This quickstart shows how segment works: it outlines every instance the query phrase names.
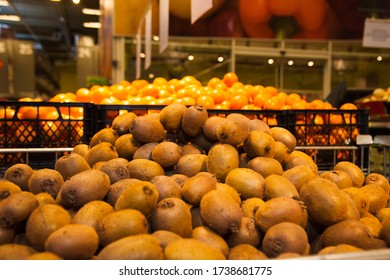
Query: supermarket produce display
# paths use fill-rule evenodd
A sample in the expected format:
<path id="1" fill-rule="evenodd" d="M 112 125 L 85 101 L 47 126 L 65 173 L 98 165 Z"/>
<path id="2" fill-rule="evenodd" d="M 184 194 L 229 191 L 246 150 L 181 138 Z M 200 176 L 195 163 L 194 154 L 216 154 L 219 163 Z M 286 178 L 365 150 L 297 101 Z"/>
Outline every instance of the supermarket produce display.
<path id="1" fill-rule="evenodd" d="M 97 131 L 84 143 L 77 143 L 70 153 L 59 158 L 53 168 L 36 169 L 22 162 L 9 166 L 0 182 L 0 259 L 169 259 L 273 259 L 310 257 L 341 253 L 353 253 L 356 258 L 365 258 L 365 252 L 388 251 L 390 244 L 389 182 L 387 178 L 378 173 L 365 174 L 359 166 L 349 161 L 341 160 L 330 171 L 322 172 L 309 154 L 297 149 L 299 140 L 289 129 L 276 124 L 270 125 L 255 116 L 260 113 L 244 115 L 245 110 L 217 115 L 215 111 L 199 104 L 187 105 L 180 103 L 172 103 L 157 110 L 153 108 L 138 114 L 127 110 L 112 114 L 110 123 Z M 351 125 L 360 110 L 341 111 L 340 116 Z"/>

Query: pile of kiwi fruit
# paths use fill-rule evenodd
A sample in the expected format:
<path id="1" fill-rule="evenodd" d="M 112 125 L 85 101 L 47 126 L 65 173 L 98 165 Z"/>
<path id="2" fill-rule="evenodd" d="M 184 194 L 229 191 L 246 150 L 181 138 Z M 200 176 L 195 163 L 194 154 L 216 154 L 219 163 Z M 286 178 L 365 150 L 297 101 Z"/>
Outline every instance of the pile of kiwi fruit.
<path id="1" fill-rule="evenodd" d="M 95 133 L 88 144 L 79 144 L 69 153 L 57 159 L 54 167 L 37 170 L 23 163 L 14 164 L 7 169 L 0 181 L 0 259 L 55 259 L 110 260 L 116 259 L 221 260 L 292 259 L 328 254 L 349 253 L 360 253 L 369 250 L 390 248 L 390 209 L 389 198 L 390 186 L 386 177 L 377 173 L 366 174 L 354 163 L 343 161 L 337 163 L 332 170 L 320 171 L 311 157 L 296 149 L 296 138 L 286 128 L 271 127 L 261 120 L 233 112 L 225 116 L 211 115 L 204 107 L 197 105 L 170 104 L 160 111 L 137 115 L 133 112 L 125 112 L 115 118 L 110 126 Z"/>

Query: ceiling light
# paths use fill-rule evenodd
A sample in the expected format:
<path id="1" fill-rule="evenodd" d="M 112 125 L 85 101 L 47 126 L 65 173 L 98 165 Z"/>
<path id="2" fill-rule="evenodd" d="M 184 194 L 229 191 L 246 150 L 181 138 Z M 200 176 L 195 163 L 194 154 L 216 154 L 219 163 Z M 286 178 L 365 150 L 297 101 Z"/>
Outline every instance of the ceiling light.
<path id="1" fill-rule="evenodd" d="M 49 0 L 52 2 L 61 2 L 61 0 Z"/>
<path id="2" fill-rule="evenodd" d="M 382 61 L 383 57 L 382 59 L 382 56 L 378 56 L 377 59 L 377 61 Z"/>
<path id="3" fill-rule="evenodd" d="M 153 36 L 153 40 L 155 41 L 159 41 L 159 36 L 155 36 L 157 35 Z"/>
<path id="4" fill-rule="evenodd" d="M 79 4 L 80 2 L 80 0 L 73 0 L 71 1 L 75 4 Z"/>
<path id="5" fill-rule="evenodd" d="M 95 15 L 99 16 L 101 15 L 101 11 L 97 9 L 95 9 L 83 8 L 82 11 L 83 14 L 90 15 Z"/>
<path id="6" fill-rule="evenodd" d="M 268 64 L 272 65 L 274 62 L 275 61 L 271 58 L 269 59 L 268 60 Z"/>
<path id="7" fill-rule="evenodd" d="M 19 16 L 15 15 L 0 15 L 0 20 L 9 21 L 19 21 L 21 20 Z"/>
<path id="8" fill-rule="evenodd" d="M 223 56 L 219 56 L 217 59 L 217 61 L 221 63 L 222 62 L 224 61 L 224 57 Z"/>
<path id="9" fill-rule="evenodd" d="M 292 60 L 290 60 L 286 63 L 290 66 L 292 66 L 294 63 L 294 61 Z"/>
<path id="10" fill-rule="evenodd" d="M 194 56 L 192 55 L 188 55 L 188 60 L 190 61 L 194 60 Z"/>
<path id="11" fill-rule="evenodd" d="M 101 23 L 99 22 L 84 22 L 83 25 L 83 27 L 88 28 L 101 28 Z"/>
<path id="12" fill-rule="evenodd" d="M 145 53 L 141 53 L 138 55 L 142 58 L 145 58 L 146 57 Z"/>
<path id="13" fill-rule="evenodd" d="M 309 68 L 310 67 L 314 66 L 314 62 L 313 61 L 309 61 L 308 64 Z"/>
<path id="14" fill-rule="evenodd" d="M 8 1 L 4 0 L 0 0 L 0 6 L 9 6 L 9 5 Z"/>

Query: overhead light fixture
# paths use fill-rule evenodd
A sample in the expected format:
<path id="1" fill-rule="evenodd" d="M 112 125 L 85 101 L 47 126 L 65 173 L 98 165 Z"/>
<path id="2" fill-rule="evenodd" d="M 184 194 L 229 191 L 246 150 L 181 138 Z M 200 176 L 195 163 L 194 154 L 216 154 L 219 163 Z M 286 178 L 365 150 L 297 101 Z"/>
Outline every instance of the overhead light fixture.
<path id="1" fill-rule="evenodd" d="M 0 15 L 0 20 L 9 21 L 19 21 L 21 20 L 19 16 L 15 15 Z"/>
<path id="2" fill-rule="evenodd" d="M 61 2 L 61 0 L 49 0 L 52 2 Z"/>
<path id="3" fill-rule="evenodd" d="M 189 61 L 193 61 L 194 60 L 194 56 L 190 54 L 190 56 L 189 54 L 187 58 Z"/>
<path id="4" fill-rule="evenodd" d="M 217 61 L 221 63 L 222 62 L 224 61 L 224 57 L 223 56 L 219 56 L 217 59 Z"/>
<path id="5" fill-rule="evenodd" d="M 377 61 L 382 61 L 383 57 L 382 56 L 378 56 L 377 59 Z"/>
<path id="6" fill-rule="evenodd" d="M 0 0 L 0 6 L 9 6 L 9 5 L 8 1 L 4 0 Z"/>
<path id="7" fill-rule="evenodd" d="M 142 58 L 145 58 L 146 57 L 145 53 L 141 53 L 138 55 Z"/>
<path id="8" fill-rule="evenodd" d="M 271 58 L 269 59 L 268 60 L 268 64 L 272 65 L 274 62 L 275 61 Z"/>
<path id="9" fill-rule="evenodd" d="M 84 22 L 83 25 L 83 27 L 88 28 L 101 28 L 101 23 L 99 22 Z"/>
<path id="10" fill-rule="evenodd" d="M 314 62 L 313 61 L 309 61 L 308 64 L 309 68 L 310 67 L 314 66 Z"/>
<path id="11" fill-rule="evenodd" d="M 99 16 L 101 15 L 101 11 L 97 9 L 95 9 L 83 8 L 82 11 L 83 14 L 90 15 L 95 15 Z"/>
<path id="12" fill-rule="evenodd" d="M 294 63 L 294 61 L 292 60 L 290 60 L 286 63 L 290 66 L 292 66 Z"/>
<path id="13" fill-rule="evenodd" d="M 155 36 L 157 35 L 153 36 L 153 40 L 155 41 L 159 41 L 159 36 Z"/>
<path id="14" fill-rule="evenodd" d="M 79 4 L 80 2 L 80 0 L 73 0 L 71 1 L 75 4 Z"/>

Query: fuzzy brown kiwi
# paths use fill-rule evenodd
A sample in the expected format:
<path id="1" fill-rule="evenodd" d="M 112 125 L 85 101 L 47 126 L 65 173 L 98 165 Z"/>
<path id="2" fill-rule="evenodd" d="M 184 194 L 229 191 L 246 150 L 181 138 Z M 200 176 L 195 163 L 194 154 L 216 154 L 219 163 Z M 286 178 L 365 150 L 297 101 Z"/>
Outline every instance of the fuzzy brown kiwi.
<path id="1" fill-rule="evenodd" d="M 264 260 L 268 259 L 267 255 L 256 247 L 252 245 L 248 244 L 239 244 L 230 249 L 228 259 L 231 260 Z"/>
<path id="2" fill-rule="evenodd" d="M 303 165 L 301 165 L 284 171 L 282 175 L 284 177 L 291 181 L 297 189 L 299 191 L 306 183 L 315 178 L 316 178 L 316 176 L 313 171 L 310 167 Z"/>
<path id="3" fill-rule="evenodd" d="M 125 112 L 117 116 L 113 119 L 111 127 L 114 129 L 119 136 L 130 133 L 129 132 L 129 130 L 132 120 L 138 116 L 133 112 Z"/>
<path id="4" fill-rule="evenodd" d="M 263 251 L 267 256 L 271 258 L 275 258 L 279 255 L 283 253 L 289 252 L 296 253 L 303 255 L 307 254 L 307 249 L 309 245 L 307 235 L 304 229 L 300 226 L 295 223 L 287 222 L 281 222 L 270 227 L 265 234 L 262 243 L 262 247 Z"/>
<path id="5" fill-rule="evenodd" d="M 271 136 L 276 140 L 274 141 L 279 141 L 285 144 L 289 150 L 290 152 L 294 151 L 297 144 L 297 141 L 294 135 L 287 129 L 282 127 L 277 126 L 271 128 Z"/>
<path id="6" fill-rule="evenodd" d="M 278 162 L 275 158 L 260 156 L 262 157 L 257 157 L 253 158 L 248 162 L 247 167 L 255 171 L 261 175 L 265 178 L 272 174 L 281 175 L 284 173 L 283 168 L 279 161 Z"/>
<path id="7" fill-rule="evenodd" d="M 196 104 L 188 107 L 184 112 L 182 118 L 181 126 L 184 132 L 188 135 L 192 137 L 198 136 L 198 135 L 202 133 L 202 128 L 205 122 L 208 118 L 208 113 L 205 107 L 204 107 L 200 105 Z"/>
<path id="8" fill-rule="evenodd" d="M 15 235 L 15 229 L 11 228 L 10 229 L 6 229 L 0 228 L 0 245 L 6 244 L 8 243 L 12 243 Z"/>
<path id="9" fill-rule="evenodd" d="M 240 195 L 242 199 L 246 199 L 252 197 L 256 197 L 263 198 L 265 193 L 265 189 L 264 180 L 263 176 L 257 172 L 249 168 L 235 168 L 228 173 L 225 180 L 225 183 L 235 188 Z"/>
<path id="10" fill-rule="evenodd" d="M 352 245 L 346 244 L 338 244 L 340 245 L 330 246 L 326 247 L 322 249 L 318 252 L 318 255 L 323 255 L 336 254 L 347 253 L 360 252 L 364 250 L 362 249 Z"/>
<path id="11" fill-rule="evenodd" d="M 137 116 L 132 122 L 130 126 L 130 132 L 136 140 L 142 143 L 158 142 L 162 140 L 165 135 L 165 130 L 158 117 L 150 115 L 143 115 L 141 116 Z"/>
<path id="12" fill-rule="evenodd" d="M 23 191 L 19 193 L 14 193 L 10 195 L 6 198 L 0 201 L 0 228 L 4 229 L 8 229 L 19 225 L 25 222 L 30 215 L 33 210 L 39 206 L 39 204 L 34 194 L 29 192 Z"/>
<path id="13" fill-rule="evenodd" d="M 362 170 L 355 164 L 351 162 L 345 161 L 340 161 L 342 162 L 338 162 L 334 167 L 334 170 L 341 170 L 347 173 L 350 177 L 352 181 L 353 185 L 353 187 L 362 187 L 364 183 L 365 179 L 365 176 Z"/>
<path id="14" fill-rule="evenodd" d="M 55 163 L 54 169 L 59 172 L 62 176 L 65 181 L 74 175 L 80 172 L 91 169 L 91 168 L 85 158 L 81 155 L 77 153 L 69 153 L 71 154 L 64 155 L 57 159 Z"/>
<path id="15" fill-rule="evenodd" d="M 85 204 L 84 206 L 77 210 L 72 219 L 72 223 L 79 224 L 83 224 L 91 226 L 97 230 L 99 222 L 107 215 L 114 212 L 114 208 L 108 203 L 104 201 L 100 200 L 95 200 Z"/>
<path id="16" fill-rule="evenodd" d="M 152 160 L 156 162 L 162 166 L 164 168 L 169 168 L 175 166 L 181 156 L 181 149 L 179 145 L 173 142 L 163 141 L 165 142 L 158 143 L 153 150 L 151 156 L 152 154 Z"/>
<path id="17" fill-rule="evenodd" d="M 98 248 L 99 244 L 99 239 L 98 235 L 93 227 L 81 224 L 68 224 L 52 232 L 48 237 L 45 243 L 45 251 L 51 252 L 59 256 L 64 259 L 77 260 L 83 260 L 90 259 L 94 255 Z"/>
<path id="18" fill-rule="evenodd" d="M 5 179 L 0 179 L 0 202 L 3 198 L 4 199 L 13 193 L 18 193 L 22 191 L 20 187 L 12 182 Z"/>
<path id="19" fill-rule="evenodd" d="M 54 199 L 56 197 L 61 188 L 64 183 L 63 177 L 61 173 L 55 170 L 47 168 L 43 168 L 38 170 L 34 172 L 34 174 L 30 177 L 28 185 L 29 191 L 34 194 L 37 194 L 43 192 L 49 193 Z"/>
<path id="20" fill-rule="evenodd" d="M 128 179 L 124 179 L 117 182 L 111 185 L 109 190 L 107 194 L 106 193 L 105 201 L 111 205 L 113 208 L 118 198 L 125 189 L 130 187 L 133 185 L 132 184 L 141 182 L 141 180 L 132 178 Z"/>
<path id="21" fill-rule="evenodd" d="M 210 116 L 205 122 L 203 126 L 203 134 L 208 138 L 214 141 L 218 141 L 217 131 L 219 127 L 219 125 L 225 121 L 225 118 L 218 116 Z"/>
<path id="22" fill-rule="evenodd" d="M 177 162 L 176 167 L 176 171 L 177 173 L 185 175 L 189 177 L 195 176 L 198 173 L 207 171 L 207 168 L 208 156 L 204 154 L 188 154 L 180 157 L 180 158 Z"/>
<path id="23" fill-rule="evenodd" d="M 333 170 L 331 171 L 326 171 L 320 174 L 320 177 L 328 179 L 332 181 L 341 189 L 352 187 L 353 187 L 352 181 L 349 175 L 345 172 L 341 170 Z"/>
<path id="24" fill-rule="evenodd" d="M 187 180 L 184 184 L 181 189 L 181 193 L 183 200 L 192 205 L 193 206 L 199 206 L 201 200 L 204 195 L 211 190 L 216 189 L 217 179 L 209 173 L 205 172 L 200 172 Z"/>
<path id="25" fill-rule="evenodd" d="M 210 173 L 215 175 L 218 181 L 224 182 L 227 175 L 230 171 L 238 167 L 239 163 L 239 157 L 237 149 L 233 146 L 229 144 L 220 143 L 216 143 L 216 144 L 212 146 L 208 153 L 208 157 L 207 170 Z"/>
<path id="26" fill-rule="evenodd" d="M 375 216 L 381 223 L 385 220 L 390 217 L 390 207 L 386 207 L 384 208 L 383 208 L 379 210 L 375 213 Z"/>
<path id="27" fill-rule="evenodd" d="M 76 153 L 84 157 L 85 157 L 85 156 L 89 149 L 90 148 L 88 144 L 80 143 L 73 147 L 73 148 L 71 152 L 72 153 Z"/>
<path id="28" fill-rule="evenodd" d="M 39 205 L 48 204 L 56 204 L 55 198 L 49 194 L 45 192 L 42 192 L 35 195 L 35 196 L 39 204 Z"/>
<path id="29" fill-rule="evenodd" d="M 34 171 L 29 165 L 22 163 L 17 163 L 7 168 L 4 174 L 3 180 L 4 179 L 5 179 L 17 185 L 24 191 L 28 191 L 28 181 L 31 176 L 34 172 Z"/>
<path id="30" fill-rule="evenodd" d="M 271 174 L 265 178 L 265 200 L 269 200 L 269 199 L 282 196 L 286 197 L 295 198 L 299 198 L 299 193 L 293 183 L 286 178 L 280 175 L 275 174 Z"/>
<path id="31" fill-rule="evenodd" d="M 381 239 L 385 241 L 388 247 L 389 245 L 390 247 L 390 219 L 388 218 L 382 222 L 382 227 L 379 235 Z"/>
<path id="32" fill-rule="evenodd" d="M 140 181 L 138 182 L 133 182 L 130 188 L 125 188 L 120 195 L 116 201 L 114 209 L 117 210 L 125 209 L 129 208 L 138 210 L 148 218 L 152 212 L 157 203 L 158 199 L 158 191 L 156 187 L 152 183 L 148 181 Z"/>
<path id="33" fill-rule="evenodd" d="M 199 147 L 193 144 L 189 143 L 181 146 L 181 155 L 183 156 L 189 154 L 204 154 L 204 151 Z"/>
<path id="34" fill-rule="evenodd" d="M 349 187 L 350 188 L 345 188 L 341 190 L 344 192 L 351 198 L 355 205 L 359 213 L 360 217 L 361 217 L 365 216 L 366 212 L 367 214 L 369 209 L 370 200 L 367 194 L 362 191 L 361 188 Z"/>
<path id="35" fill-rule="evenodd" d="M 224 121 L 220 123 L 216 132 L 218 141 L 222 143 L 227 143 L 236 146 L 244 142 L 244 141 L 248 136 L 250 132 L 250 128 L 249 119 L 244 115 L 236 113 L 232 113 L 227 116 Z"/>
<path id="36" fill-rule="evenodd" d="M 264 200 L 257 197 L 251 197 L 253 198 L 249 198 L 242 201 L 240 207 L 242 211 L 243 215 L 243 217 L 247 217 L 253 219 L 254 221 L 255 217 L 256 211 L 260 208 L 264 206 L 265 202 Z"/>
<path id="37" fill-rule="evenodd" d="M 132 134 L 128 133 L 120 136 L 118 138 L 115 142 L 114 146 L 115 148 L 118 153 L 119 157 L 124 158 L 128 160 L 132 160 L 135 153 L 142 145 L 141 143 L 134 138 Z"/>
<path id="38" fill-rule="evenodd" d="M 197 240 L 193 238 L 185 238 L 177 240 L 171 242 L 166 246 L 164 251 L 165 259 L 170 260 L 226 260 L 225 256 L 218 250 L 211 246 L 201 241 Z"/>
<path id="39" fill-rule="evenodd" d="M 137 234 L 123 238 L 111 243 L 105 247 L 98 253 L 97 258 L 99 260 L 162 260 L 164 256 L 163 254 L 163 250 L 158 239 L 154 236 L 150 234 Z"/>
<path id="40" fill-rule="evenodd" d="M 374 216 L 370 214 L 370 216 L 366 216 L 359 219 L 359 221 L 365 225 L 368 229 L 369 234 L 373 237 L 375 238 L 379 238 L 379 236 L 382 226 L 381 222 Z"/>
<path id="41" fill-rule="evenodd" d="M 172 178 L 178 183 L 181 188 L 184 185 L 185 181 L 189 179 L 189 177 L 183 174 L 174 174 L 170 176 Z"/>
<path id="42" fill-rule="evenodd" d="M 390 187 L 388 179 L 383 175 L 378 173 L 371 173 L 367 175 L 365 179 L 364 185 L 373 184 L 377 184 L 381 186 L 385 191 L 388 195 L 390 191 Z"/>
<path id="43" fill-rule="evenodd" d="M 250 119 L 250 131 L 257 130 L 259 130 L 270 134 L 271 132 L 270 128 L 268 124 L 262 120 L 258 119 Z"/>
<path id="44" fill-rule="evenodd" d="M 37 251 L 31 247 L 27 245 L 11 243 L 6 244 L 0 245 L 0 260 L 25 260 L 29 258 L 29 257 L 34 254 L 38 252 Z"/>
<path id="45" fill-rule="evenodd" d="M 152 152 L 155 147 L 158 143 L 159 142 L 150 142 L 152 143 L 148 143 L 144 144 L 135 151 L 133 155 L 133 159 L 152 159 Z"/>
<path id="46" fill-rule="evenodd" d="M 115 158 L 105 162 L 98 168 L 97 169 L 102 171 L 107 174 L 110 180 L 110 184 L 113 184 L 121 180 L 130 178 L 130 174 L 128 169 L 127 168 L 128 160 L 124 158 Z"/>
<path id="47" fill-rule="evenodd" d="M 303 165 L 308 167 L 311 168 L 315 175 L 319 174 L 318 173 L 318 167 L 311 156 L 302 151 L 296 150 L 295 150 L 291 152 L 289 159 L 283 166 L 284 170 L 286 170 L 299 166 Z"/>
<path id="48" fill-rule="evenodd" d="M 46 240 L 51 233 L 57 229 L 71 223 L 71 217 L 68 211 L 67 211 L 62 207 L 58 205 L 54 204 L 46 204 L 36 208 L 30 215 L 27 221 L 25 230 L 26 236 L 27 241 L 30 246 L 39 251 L 43 251 Z"/>
<path id="49" fill-rule="evenodd" d="M 269 134 L 265 132 L 257 130 L 255 130 L 250 132 L 248 136 L 244 142 L 244 147 L 245 151 L 250 158 L 253 158 L 261 156 L 271 157 L 273 158 L 275 154 L 275 141 L 273 137 Z"/>
<path id="50" fill-rule="evenodd" d="M 220 190 L 228 194 L 229 195 L 235 200 L 238 205 L 241 205 L 241 199 L 240 195 L 236 189 L 229 185 L 224 183 L 217 182 L 216 187 L 217 190 Z"/>
<path id="51" fill-rule="evenodd" d="M 238 231 L 231 233 L 227 238 L 227 242 L 230 248 L 232 248 L 240 244 L 249 244 L 257 248 L 259 244 L 262 236 L 261 232 L 258 229 L 256 225 L 254 220 L 248 217 L 243 217 L 242 220 L 241 225 L 238 230 Z"/>
<path id="52" fill-rule="evenodd" d="M 184 112 L 185 112 L 187 108 L 184 104 L 174 103 L 175 104 L 170 104 L 165 107 L 161 110 L 159 115 L 159 119 L 162 124 L 167 131 L 177 131 L 181 128 L 181 124 Z"/>
<path id="53" fill-rule="evenodd" d="M 291 156 L 291 152 L 287 146 L 282 142 L 278 141 L 275 141 L 275 152 L 274 159 L 278 161 L 282 166 L 283 167 L 289 160 Z"/>
<path id="54" fill-rule="evenodd" d="M 157 238 L 160 242 L 161 246 L 163 249 L 171 242 L 182 238 L 181 236 L 173 232 L 166 230 L 157 230 L 150 234 L 153 236 Z"/>
<path id="55" fill-rule="evenodd" d="M 377 184 L 369 184 L 361 187 L 361 190 L 365 193 L 366 193 L 369 198 L 369 207 L 368 211 L 373 214 L 374 214 L 379 210 L 385 207 L 386 207 L 387 203 L 388 196 L 384 189 L 379 185 Z"/>
<path id="56" fill-rule="evenodd" d="M 232 197 L 222 191 L 218 190 L 211 190 L 204 195 L 201 200 L 200 205 L 200 214 L 203 224 L 209 227 L 213 230 L 222 235 L 232 232 L 237 231 L 241 224 L 242 216 L 242 212 L 240 206 L 236 203 Z"/>
<path id="57" fill-rule="evenodd" d="M 50 252 L 38 252 L 36 253 L 31 255 L 26 259 L 31 260 L 62 260 L 62 258 L 55 254 Z"/>
<path id="58" fill-rule="evenodd" d="M 94 200 L 100 200 L 104 199 L 110 188 L 110 180 L 107 174 L 99 170 L 95 169 L 91 169 L 79 173 L 73 176 L 68 180 L 64 183 L 60 191 L 57 196 L 57 198 L 62 206 L 68 209 L 71 208 L 77 209 L 81 207 L 87 203 Z"/>
<path id="59" fill-rule="evenodd" d="M 170 197 L 176 197 L 181 198 L 181 188 L 177 182 L 172 177 L 164 175 L 159 175 L 151 179 L 151 183 L 157 188 L 158 192 L 158 201 L 160 201 L 163 199 Z"/>
<path id="60" fill-rule="evenodd" d="M 107 142 L 111 144 L 112 145 L 114 145 L 118 137 L 119 137 L 117 133 L 113 128 L 109 127 L 108 127 L 100 130 L 94 134 L 89 143 L 90 149 L 99 143 L 103 142 Z"/>
<path id="61" fill-rule="evenodd" d="M 127 236 L 132 235 L 147 233 L 147 227 L 148 223 L 144 215 L 140 211 L 133 209 L 122 209 L 110 213 L 101 219 L 98 224 L 96 230 L 98 234 L 101 247 L 104 247 L 113 242 Z"/>
<path id="62" fill-rule="evenodd" d="M 192 238 L 203 242 L 218 250 L 226 257 L 228 256 L 229 248 L 228 244 L 227 243 L 221 236 L 209 228 L 205 226 L 198 226 L 192 230 Z"/>
<path id="63" fill-rule="evenodd" d="M 174 197 L 170 197 L 162 200 L 158 202 L 156 206 L 153 210 L 149 220 L 152 232 L 159 230 L 167 230 L 177 234 L 183 238 L 187 238 L 191 236 L 192 232 L 192 221 L 190 209 L 187 205 L 182 199 Z"/>
<path id="64" fill-rule="evenodd" d="M 154 161 L 146 159 L 133 159 L 127 164 L 127 168 L 130 174 L 130 177 L 133 178 L 145 181 L 149 181 L 156 176 L 165 174 L 163 167 L 161 165 Z"/>
<path id="65" fill-rule="evenodd" d="M 95 163 L 103 161 L 107 161 L 116 158 L 120 157 L 119 156 L 113 144 L 106 142 L 100 142 L 91 148 L 85 156 L 85 158 L 87 162 L 91 168 L 93 167 Z"/>

